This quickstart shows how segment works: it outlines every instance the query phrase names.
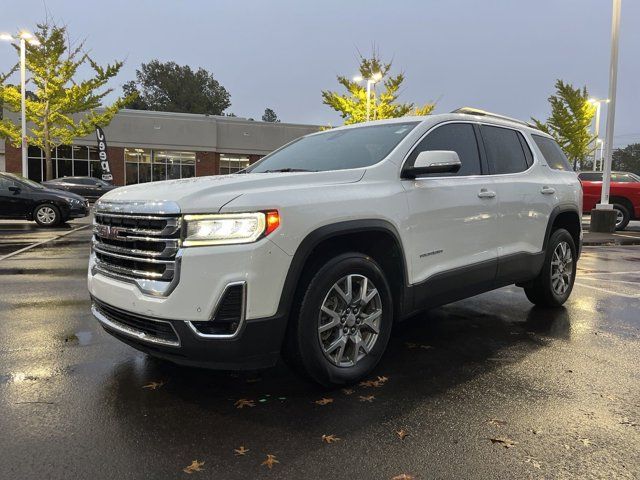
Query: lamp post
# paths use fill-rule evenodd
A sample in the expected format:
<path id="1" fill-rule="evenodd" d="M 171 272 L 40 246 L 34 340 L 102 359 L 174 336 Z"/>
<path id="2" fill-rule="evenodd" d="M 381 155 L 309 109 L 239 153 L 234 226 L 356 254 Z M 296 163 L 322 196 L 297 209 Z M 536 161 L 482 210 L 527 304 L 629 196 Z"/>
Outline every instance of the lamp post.
<path id="1" fill-rule="evenodd" d="M 594 153 L 593 171 L 596 171 L 596 162 L 598 143 L 601 143 L 601 140 L 599 139 L 600 125 L 601 103 L 609 103 L 609 99 L 603 99 L 591 98 L 587 101 L 592 104 L 596 106 L 596 110 L 594 128 L 594 136 L 596 140 L 596 147 Z"/>
<path id="2" fill-rule="evenodd" d="M 598 138 L 596 140 L 596 147 L 594 153 L 594 167 L 593 171 L 597 171 L 598 169 L 596 168 L 597 162 L 597 156 L 598 148 L 600 151 L 600 159 L 601 167 L 602 169 L 602 164 L 604 152 L 603 151 L 604 147 L 604 143 L 602 139 Z"/>
<path id="3" fill-rule="evenodd" d="M 366 79 L 367 85 L 367 90 L 366 97 L 367 95 L 366 108 L 366 121 L 368 122 L 370 119 L 370 104 L 371 90 L 371 86 L 378 82 L 382 79 L 382 73 L 378 72 L 373 74 L 371 78 Z M 356 82 L 361 82 L 364 78 L 361 76 L 357 76 L 352 79 Z"/>
<path id="4" fill-rule="evenodd" d="M 22 30 L 16 38 L 10 34 L 4 33 L 0 34 L 0 40 L 4 40 L 13 43 L 19 43 L 20 53 L 20 72 L 21 94 L 21 145 L 22 173 L 23 177 L 28 178 L 27 141 L 26 116 L 26 42 L 36 47 L 41 44 L 30 32 Z"/>
<path id="5" fill-rule="evenodd" d="M 603 166 L 603 181 L 601 195 L 601 201 L 592 212 L 590 230 L 598 232 L 611 232 L 615 231 L 616 214 L 613 209 L 613 205 L 609 204 L 613 139 L 615 114 L 618 58 L 619 32 L 621 8 L 621 0 L 612 0 L 613 7 L 612 18 L 611 50 L 609 80 L 609 94 L 610 104 L 607 110 L 607 119 L 605 136 Z"/>

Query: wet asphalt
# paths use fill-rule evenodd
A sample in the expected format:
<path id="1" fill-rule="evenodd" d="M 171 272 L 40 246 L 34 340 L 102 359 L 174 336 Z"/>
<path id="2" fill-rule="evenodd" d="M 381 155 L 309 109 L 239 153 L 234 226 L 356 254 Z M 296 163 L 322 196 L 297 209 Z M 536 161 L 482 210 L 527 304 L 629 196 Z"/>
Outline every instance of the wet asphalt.
<path id="1" fill-rule="evenodd" d="M 296 376 L 284 363 L 266 372 L 214 372 L 180 367 L 148 357 L 108 336 L 91 317 L 85 280 L 90 232 L 84 229 L 0 262 L 0 479 L 141 478 L 266 479 L 390 479 L 405 474 L 419 479 L 640 478 L 640 246 L 585 247 L 574 292 L 565 308 L 550 310 L 533 308 L 519 288 L 508 287 L 431 311 L 395 327 L 388 351 L 372 377 L 382 380 L 348 390 L 325 390 Z M 182 471 L 196 460 L 203 463 L 189 473 Z M 247 399 L 255 406 L 235 407 L 239 399 Z M 263 465 L 268 455 L 274 455 L 279 464 Z M 322 435 L 334 435 L 339 441 L 327 444 Z M 6 241 L 9 227 L 1 225 L 0 234 Z M 249 450 L 242 456 L 233 451 L 241 447 Z M 28 236 L 48 235 L 27 230 Z M 396 432 L 408 433 L 402 440 Z M 23 241 L 16 233 L 14 243 Z"/>

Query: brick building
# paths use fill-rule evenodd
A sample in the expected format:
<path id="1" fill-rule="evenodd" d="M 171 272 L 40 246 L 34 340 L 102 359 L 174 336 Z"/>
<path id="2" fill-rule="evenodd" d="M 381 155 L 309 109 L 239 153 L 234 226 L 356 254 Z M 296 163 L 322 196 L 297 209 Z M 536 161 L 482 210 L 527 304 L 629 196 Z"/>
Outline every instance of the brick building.
<path id="1" fill-rule="evenodd" d="M 319 126 L 284 123 L 273 123 L 254 121 L 236 117 L 130 110 L 125 109 L 118 113 L 109 126 L 104 128 L 108 147 L 107 151 L 115 185 L 122 185 L 169 179 L 232 173 L 242 169 L 270 152 L 299 137 L 319 130 Z M 54 177 L 88 175 L 99 177 L 100 173 L 96 137 L 77 138 L 72 145 L 64 145 L 54 149 Z M 0 170 L 21 174 L 21 150 L 0 139 Z M 36 147 L 28 147 L 29 178 L 40 182 L 44 176 L 44 161 L 42 151 Z M 4 113 L 9 116 L 16 115 L 10 112 Z"/>

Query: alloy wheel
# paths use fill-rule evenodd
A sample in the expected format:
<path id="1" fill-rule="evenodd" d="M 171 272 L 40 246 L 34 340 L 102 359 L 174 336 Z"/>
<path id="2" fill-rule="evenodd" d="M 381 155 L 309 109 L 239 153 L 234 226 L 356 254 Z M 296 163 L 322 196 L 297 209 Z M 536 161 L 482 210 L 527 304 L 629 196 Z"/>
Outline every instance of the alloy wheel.
<path id="1" fill-rule="evenodd" d="M 619 209 L 615 209 L 616 213 L 616 221 L 615 226 L 618 227 L 623 223 L 624 219 L 624 213 L 620 210 Z"/>
<path id="2" fill-rule="evenodd" d="M 46 225 L 51 224 L 56 220 L 56 213 L 51 207 L 45 206 L 38 209 L 36 214 L 38 219 L 41 223 Z"/>
<path id="3" fill-rule="evenodd" d="M 380 294 L 372 281 L 367 276 L 356 274 L 350 274 L 339 279 L 328 291 L 321 306 L 318 321 L 318 337 L 325 357 L 333 364 L 339 367 L 352 367 L 367 356 L 379 338 L 383 307 Z"/>
<path id="4" fill-rule="evenodd" d="M 574 267 L 571 248 L 567 242 L 563 241 L 558 244 L 554 251 L 551 264 L 551 281 L 553 290 L 556 294 L 561 296 L 565 294 L 571 285 L 571 281 L 573 276 L 573 269 Z"/>

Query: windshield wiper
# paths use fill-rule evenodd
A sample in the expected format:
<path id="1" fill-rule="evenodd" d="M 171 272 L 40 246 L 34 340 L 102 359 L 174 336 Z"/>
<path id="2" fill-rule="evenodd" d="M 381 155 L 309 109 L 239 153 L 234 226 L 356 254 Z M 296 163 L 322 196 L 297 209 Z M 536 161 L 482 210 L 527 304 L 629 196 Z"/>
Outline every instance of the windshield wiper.
<path id="1" fill-rule="evenodd" d="M 317 170 L 313 170 L 294 168 L 283 168 L 279 169 L 266 170 L 262 173 L 271 173 L 290 172 L 317 172 Z"/>

